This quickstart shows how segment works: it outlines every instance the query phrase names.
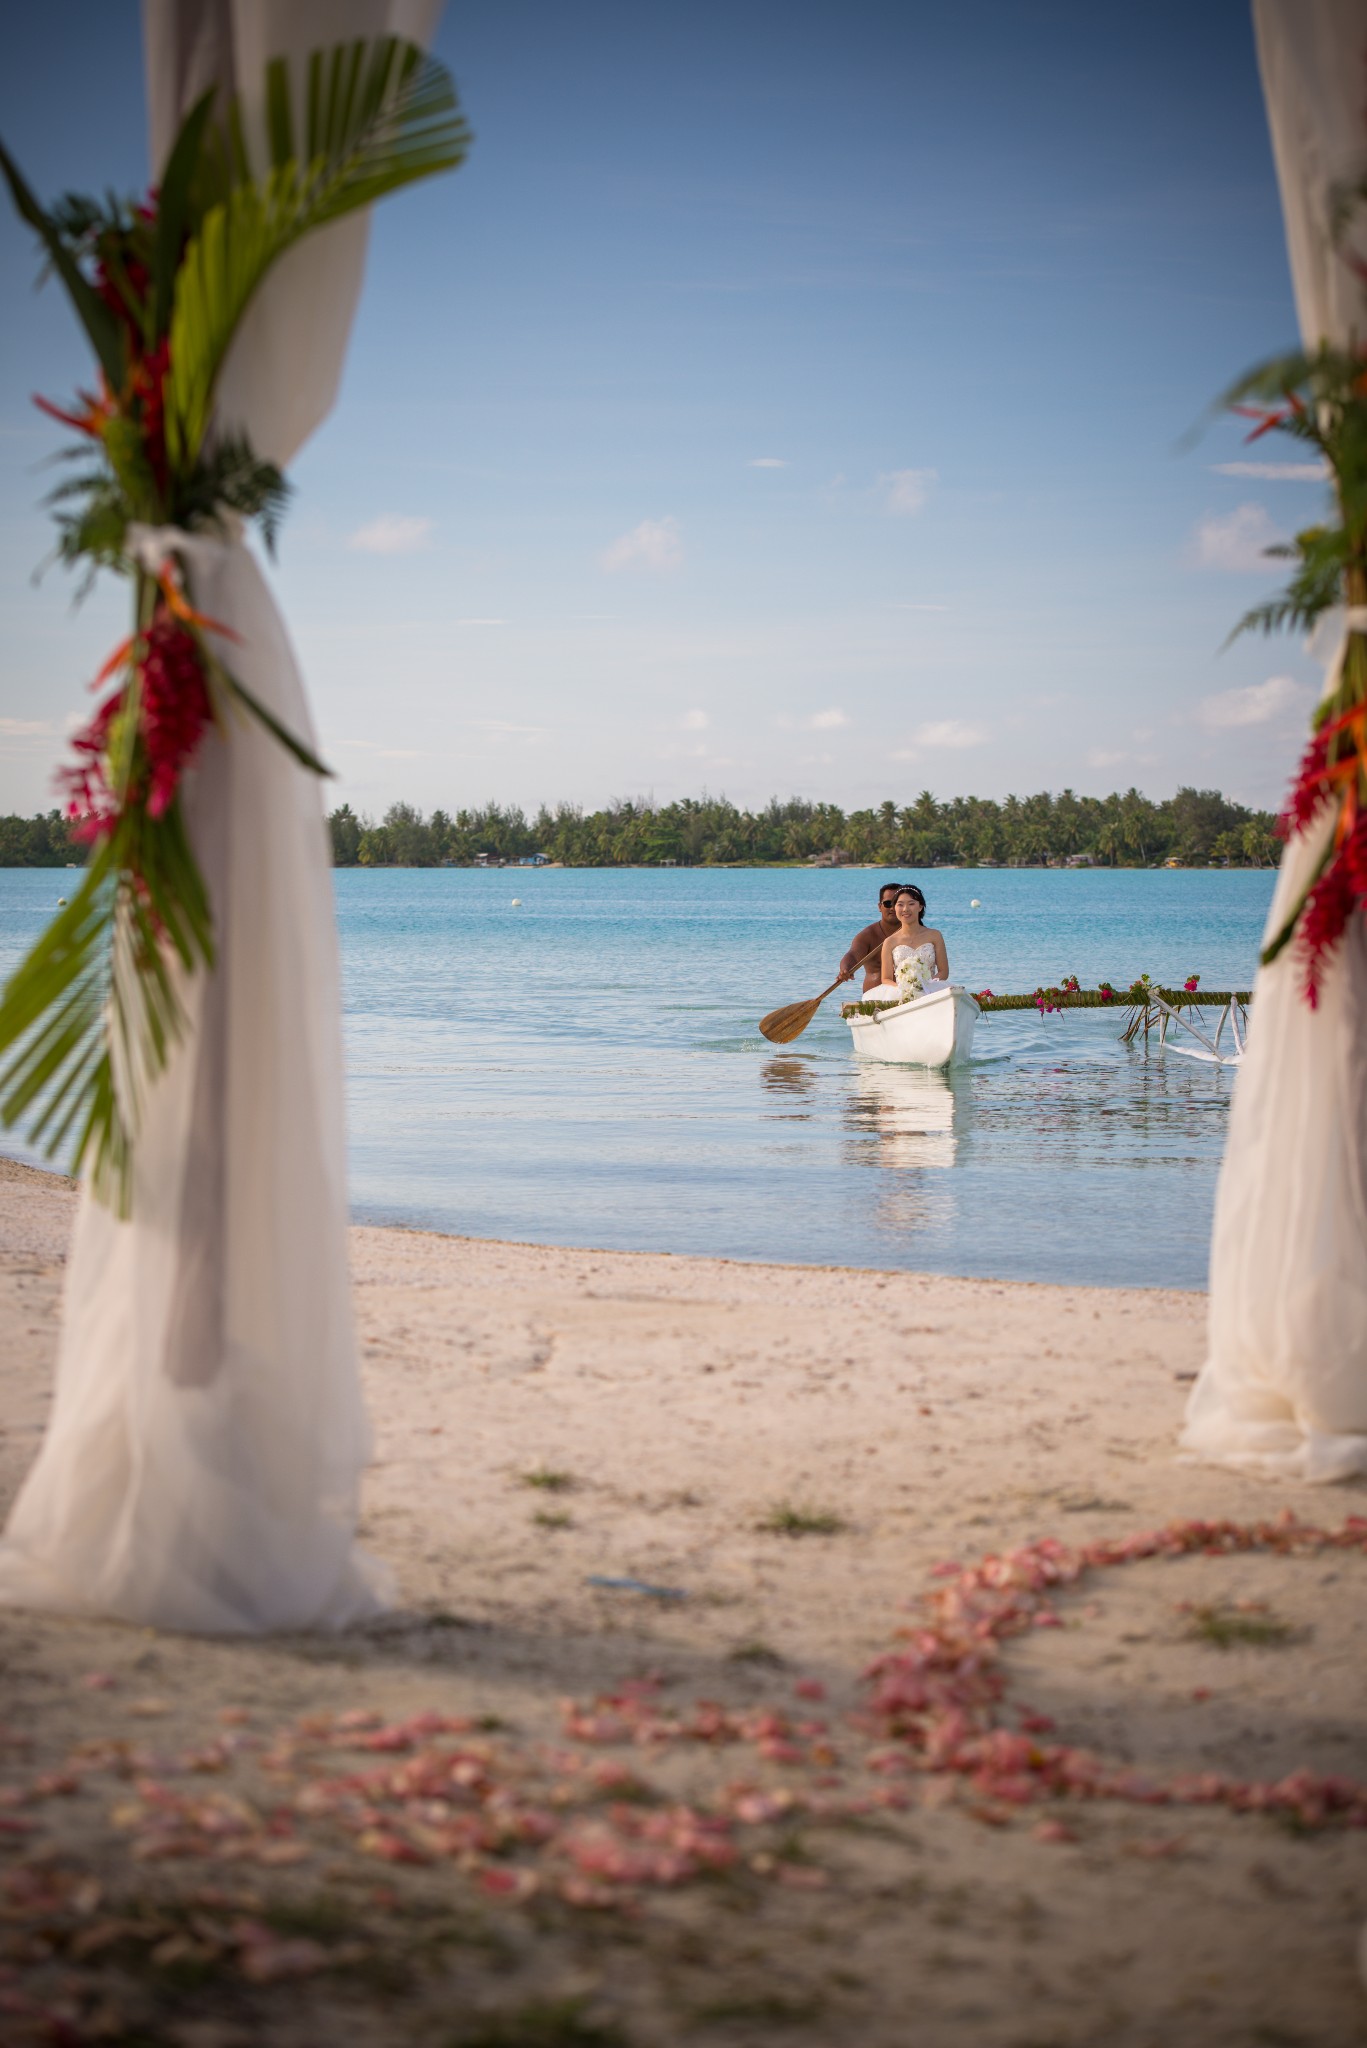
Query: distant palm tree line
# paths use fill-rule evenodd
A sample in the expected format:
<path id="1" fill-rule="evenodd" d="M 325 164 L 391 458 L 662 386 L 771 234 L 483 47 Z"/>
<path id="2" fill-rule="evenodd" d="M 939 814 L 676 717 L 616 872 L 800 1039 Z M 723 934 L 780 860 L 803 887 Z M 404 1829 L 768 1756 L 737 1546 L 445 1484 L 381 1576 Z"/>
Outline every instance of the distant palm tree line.
<path id="1" fill-rule="evenodd" d="M 709 795 L 658 806 L 647 799 L 614 801 L 591 813 L 569 804 L 541 808 L 531 820 L 515 805 L 423 813 L 407 803 L 393 803 L 378 823 L 343 804 L 329 819 L 333 859 L 338 866 L 442 866 L 539 856 L 571 866 L 711 865 L 803 862 L 831 854 L 887 866 L 1053 865 L 1081 856 L 1107 866 L 1150 866 L 1174 857 L 1188 864 L 1269 865 L 1280 857 L 1272 813 L 1237 805 L 1216 792 L 1183 787 L 1171 798 L 1154 802 L 1134 789 L 1102 798 L 1078 796 L 1072 790 L 997 801 L 968 796 L 939 801 L 927 790 L 902 807 L 893 801 L 847 813 L 837 805 L 790 798 L 751 812 Z M 32 817 L 0 816 L 0 866 L 50 867 L 83 862 L 87 854 L 59 810 Z"/>
<path id="2" fill-rule="evenodd" d="M 906 806 L 892 801 L 847 813 L 837 805 L 790 798 L 751 812 L 711 795 L 658 806 L 648 799 L 620 800 L 587 814 L 577 805 L 543 806 L 530 820 L 520 808 L 492 805 L 425 816 L 410 804 L 395 803 L 378 823 L 342 805 L 330 818 L 334 862 L 342 866 L 432 866 L 539 857 L 571 866 L 712 865 L 804 862 L 833 853 L 854 862 L 889 866 L 1049 865 L 1084 857 L 1106 866 L 1152 866 L 1174 857 L 1187 864 L 1269 865 L 1281 854 L 1272 813 L 1249 809 L 1212 792 L 1185 787 L 1158 803 L 1133 790 L 1100 798 L 1077 796 L 1071 789 L 999 802 L 970 796 L 939 801 L 927 790 Z"/>

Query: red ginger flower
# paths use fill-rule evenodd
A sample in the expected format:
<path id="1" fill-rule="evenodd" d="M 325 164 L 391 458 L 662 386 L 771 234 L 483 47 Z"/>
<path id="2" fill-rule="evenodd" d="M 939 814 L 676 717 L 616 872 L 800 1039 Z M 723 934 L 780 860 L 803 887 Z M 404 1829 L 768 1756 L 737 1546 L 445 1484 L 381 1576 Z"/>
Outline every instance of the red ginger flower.
<path id="1" fill-rule="evenodd" d="M 163 609 L 159 609 L 147 634 L 141 664 L 141 701 L 140 728 L 150 767 L 147 807 L 150 817 L 159 818 L 173 801 L 182 772 L 193 756 L 212 714 L 199 650 L 192 636 Z"/>
<path id="2" fill-rule="evenodd" d="M 1329 728 L 1322 728 L 1310 741 L 1302 758 L 1295 781 L 1275 825 L 1277 836 L 1288 841 L 1296 832 L 1304 830 L 1314 819 L 1328 798 L 1329 790 L 1325 780 L 1328 766 Z"/>
<path id="3" fill-rule="evenodd" d="M 212 713 L 201 657 L 193 637 L 165 606 L 159 608 L 135 655 L 140 683 L 139 732 L 147 773 L 144 785 L 129 792 L 128 802 L 145 801 L 147 813 L 153 820 L 163 816 L 175 797 L 182 775 L 194 756 Z M 113 830 L 123 807 L 107 779 L 106 760 L 112 723 L 127 703 L 127 686 L 111 694 L 72 742 L 79 760 L 59 777 L 67 795 L 67 816 L 76 821 L 76 837 L 86 842 L 99 841 Z"/>
<path id="4" fill-rule="evenodd" d="M 1359 780 L 1367 766 L 1367 720 L 1359 703 L 1321 728 L 1308 745 L 1277 828 L 1284 840 L 1311 824 L 1329 803 L 1339 804 L 1332 860 L 1309 893 L 1300 917 L 1298 941 L 1305 972 L 1304 993 L 1311 1007 L 1316 1007 L 1320 982 L 1327 959 L 1342 938 L 1353 913 L 1360 907 L 1367 908 L 1367 812 L 1359 808 Z M 1337 744 L 1338 759 L 1330 759 Z"/>
<path id="5" fill-rule="evenodd" d="M 1341 860 L 1350 883 L 1360 899 L 1367 899 L 1367 807 L 1358 811 L 1355 826 L 1342 849 Z"/>
<path id="6" fill-rule="evenodd" d="M 74 823 L 74 838 L 83 843 L 95 843 L 109 834 L 117 821 L 119 806 L 105 774 L 105 758 L 112 721 L 123 707 L 126 692 L 121 688 L 101 705 L 90 722 L 73 736 L 72 744 L 78 757 L 75 764 L 59 772 L 58 783 L 67 795 L 66 814 Z"/>
<path id="7" fill-rule="evenodd" d="M 1367 906 L 1367 808 L 1356 810 L 1352 826 L 1330 865 L 1310 893 L 1303 912 L 1298 939 L 1305 970 L 1305 996 L 1312 1008 L 1317 1006 L 1319 987 L 1328 956 L 1340 941 L 1354 912 Z"/>

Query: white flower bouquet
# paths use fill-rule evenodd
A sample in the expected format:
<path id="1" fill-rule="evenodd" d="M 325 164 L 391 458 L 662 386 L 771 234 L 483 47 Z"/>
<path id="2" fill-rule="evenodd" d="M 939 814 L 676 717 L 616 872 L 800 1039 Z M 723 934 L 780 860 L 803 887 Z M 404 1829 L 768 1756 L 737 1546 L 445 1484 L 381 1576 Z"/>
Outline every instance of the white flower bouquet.
<path id="1" fill-rule="evenodd" d="M 914 955 L 900 962 L 896 969 L 896 981 L 902 1000 L 907 1001 L 913 1000 L 925 993 L 928 979 L 925 963 L 919 955 Z"/>

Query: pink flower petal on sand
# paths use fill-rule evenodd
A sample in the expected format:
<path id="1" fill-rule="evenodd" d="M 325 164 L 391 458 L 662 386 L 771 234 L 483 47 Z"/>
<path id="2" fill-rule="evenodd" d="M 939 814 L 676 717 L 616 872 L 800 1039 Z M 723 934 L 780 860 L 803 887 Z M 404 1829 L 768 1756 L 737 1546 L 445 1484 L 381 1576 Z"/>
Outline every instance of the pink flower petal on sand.
<path id="1" fill-rule="evenodd" d="M 309 1939 L 279 1940 L 269 1938 L 252 1941 L 241 1949 L 238 1965 L 241 1974 L 253 1983 L 264 1984 L 315 1973 L 327 1967 L 329 1962 L 328 1950 Z"/>
<path id="2" fill-rule="evenodd" d="M 596 1883 L 590 1879 L 572 1876 L 564 1879 L 559 1888 L 559 1896 L 568 1904 L 582 1908 L 599 1909 L 615 1906 L 619 1901 L 619 1894 L 610 1886 Z"/>
<path id="3" fill-rule="evenodd" d="M 539 1879 L 534 1871 L 518 1866 L 490 1865 L 479 1870 L 478 1881 L 482 1889 L 490 1895 L 520 1901 L 531 1897 L 539 1889 Z"/>
<path id="4" fill-rule="evenodd" d="M 1030 1831 L 1033 1839 L 1044 1843 L 1057 1844 L 1074 1843 L 1079 1839 L 1076 1831 L 1060 1820 L 1054 1819 L 1045 1819 L 1036 1823 Z"/>

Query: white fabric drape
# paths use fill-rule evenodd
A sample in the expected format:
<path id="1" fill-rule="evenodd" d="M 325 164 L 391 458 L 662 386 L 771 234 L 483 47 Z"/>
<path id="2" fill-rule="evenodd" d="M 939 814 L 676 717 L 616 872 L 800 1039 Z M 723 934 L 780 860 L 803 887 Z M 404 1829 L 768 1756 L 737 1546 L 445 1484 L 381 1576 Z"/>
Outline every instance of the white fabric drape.
<path id="1" fill-rule="evenodd" d="M 1258 975 L 1247 1056 L 1239 1074 L 1216 1206 L 1211 1258 L 1208 1357 L 1191 1396 L 1181 1444 L 1189 1454 L 1274 1475 L 1327 1482 L 1367 1471 L 1367 930 L 1356 916 L 1312 1011 L 1302 997 L 1303 970 L 1293 947 Z M 1254 19 L 1301 331 L 1307 347 L 1367 339 L 1367 296 L 1328 240 L 1334 187 L 1367 171 L 1367 118 L 1364 114 L 1367 9 L 1361 0 L 1254 0 Z M 1306 886 L 1332 827 L 1327 817 L 1288 844 L 1266 930 L 1276 932 Z"/>
<path id="2" fill-rule="evenodd" d="M 218 963 L 187 988 L 190 1030 L 151 1095 L 138 1142 L 133 1221 L 121 1222 L 83 1193 L 68 1274 L 54 1404 L 44 1442 L 0 1543 L 0 1599 L 214 1634 L 347 1625 L 385 1598 L 383 1577 L 354 1547 L 357 1486 L 368 1452 L 346 1258 L 347 1211 L 337 950 L 321 788 L 255 721 L 238 718 L 206 741 L 184 788 L 187 819 L 214 906 Z M 333 405 L 361 281 L 367 228 L 360 217 L 337 224 L 289 255 L 263 289 L 225 364 L 219 419 L 244 427 L 258 453 L 285 463 Z M 291 57 L 296 79 L 311 48 L 391 32 L 426 42 L 439 8 L 428 0 L 145 0 L 152 159 L 159 165 L 186 107 L 212 81 L 243 92 L 250 120 L 268 57 Z M 290 729 L 315 745 L 305 694 L 282 622 L 255 561 L 242 544 L 195 539 L 186 549 L 192 602 L 241 636 L 221 652 L 243 682 Z"/>

